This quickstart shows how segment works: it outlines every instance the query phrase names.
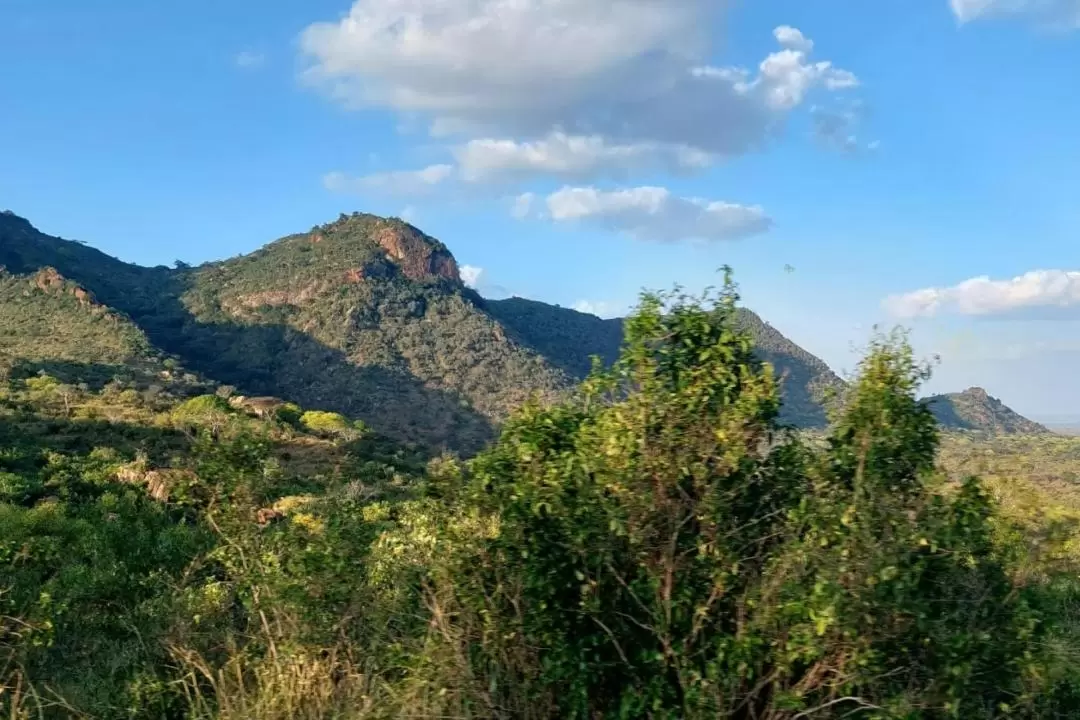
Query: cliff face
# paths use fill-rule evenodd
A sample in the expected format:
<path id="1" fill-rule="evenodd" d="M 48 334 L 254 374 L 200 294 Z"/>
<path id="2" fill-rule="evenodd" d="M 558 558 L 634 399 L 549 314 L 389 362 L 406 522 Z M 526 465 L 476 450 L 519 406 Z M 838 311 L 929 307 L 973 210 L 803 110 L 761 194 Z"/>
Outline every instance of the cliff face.
<path id="1" fill-rule="evenodd" d="M 389 220 L 373 234 L 373 239 L 401 269 L 405 276 L 414 280 L 421 280 L 433 277 L 440 277 L 460 283 L 460 276 L 457 264 L 451 253 L 438 243 L 410 225 L 400 222 Z"/>

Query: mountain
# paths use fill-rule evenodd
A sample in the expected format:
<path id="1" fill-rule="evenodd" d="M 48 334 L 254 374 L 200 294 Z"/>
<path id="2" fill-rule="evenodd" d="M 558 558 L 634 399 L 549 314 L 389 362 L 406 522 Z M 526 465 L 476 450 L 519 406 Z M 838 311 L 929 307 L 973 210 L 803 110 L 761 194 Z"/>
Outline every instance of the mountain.
<path id="1" fill-rule="evenodd" d="M 475 451 L 491 440 L 500 422 L 531 395 L 550 400 L 563 394 L 588 373 L 594 354 L 610 364 L 621 346 L 623 323 L 525 299 L 485 300 L 462 283 L 454 256 L 444 244 L 401 220 L 356 213 L 277 240 L 248 255 L 194 267 L 145 267 L 129 264 L 80 243 L 46 235 L 10 212 L 0 214 L 0 264 L 6 269 L 0 295 L 0 349 L 22 362 L 62 361 L 98 374 L 135 363 L 158 375 L 163 361 L 249 396 L 271 396 L 361 419 L 382 435 L 437 450 Z M 800 426 L 823 426 L 826 420 L 822 403 L 829 390 L 843 385 L 823 362 L 796 345 L 749 310 L 742 309 L 739 322 L 752 334 L 762 358 L 773 363 L 783 380 L 784 420 Z"/>
<path id="2" fill-rule="evenodd" d="M 998 399 L 991 396 L 982 388 L 972 387 L 962 392 L 937 395 L 924 399 L 942 425 L 948 429 L 971 430 L 996 434 L 1050 434 L 1049 429 L 1022 416 L 1006 406 Z"/>
<path id="3" fill-rule="evenodd" d="M 598 356 L 608 364 L 618 356 L 623 334 L 623 319 L 606 319 L 564 308 L 519 298 L 497 301 L 485 301 L 488 311 L 512 330 L 526 343 L 536 349 L 565 372 L 576 378 L 583 378 L 591 368 L 591 356 Z M 822 361 L 791 341 L 753 312 L 745 308 L 739 308 L 737 322 L 753 339 L 757 350 L 762 359 L 772 364 L 781 380 L 784 400 L 781 420 L 802 427 L 821 427 L 827 423 L 825 407 L 829 390 L 838 391 L 844 386 L 843 381 Z"/>
<path id="4" fill-rule="evenodd" d="M 400 220 L 357 214 L 278 240 L 249 255 L 191 268 L 145 268 L 129 265 L 83 245 L 42 234 L 24 220 L 9 214 L 0 216 L 0 261 L 13 273 L 31 273 L 50 266 L 139 327 L 154 348 L 181 358 L 185 366 L 248 395 L 275 395 L 300 404 L 356 416 L 387 436 L 437 449 L 477 450 L 493 437 L 497 423 L 532 394 L 549 399 L 568 389 L 573 381 L 534 350 L 508 337 L 502 326 L 482 309 L 483 300 L 461 283 L 455 260 L 444 245 Z"/>

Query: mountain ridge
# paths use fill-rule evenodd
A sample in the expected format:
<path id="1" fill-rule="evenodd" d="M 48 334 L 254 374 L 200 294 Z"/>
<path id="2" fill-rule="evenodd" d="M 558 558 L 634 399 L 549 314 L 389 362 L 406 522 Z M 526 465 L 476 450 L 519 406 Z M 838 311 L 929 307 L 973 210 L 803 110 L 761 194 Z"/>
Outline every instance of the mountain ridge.
<path id="1" fill-rule="evenodd" d="M 525 298 L 485 299 L 462 283 L 456 260 L 446 245 L 403 220 L 356 213 L 271 242 L 248 254 L 195 266 L 147 267 L 126 263 L 87 245 L 43 234 L 27 220 L 7 211 L 0 215 L 0 263 L 11 277 L 24 277 L 86 309 L 92 306 L 143 339 L 146 358 L 172 357 L 200 375 L 251 396 L 277 396 L 306 407 L 329 410 L 361 419 L 386 437 L 439 450 L 475 452 L 495 437 L 502 420 L 530 396 L 548 400 L 566 395 L 590 371 L 593 355 L 608 365 L 619 355 L 624 319 L 607 319 Z M 738 308 L 737 324 L 752 336 L 760 359 L 772 363 L 783 384 L 782 421 L 800 427 L 823 427 L 827 422 L 826 399 L 846 385 L 823 361 L 801 348 L 748 308 Z M 965 427 L 997 413 L 938 412 L 943 422 Z M 52 305 L 52 327 L 84 322 Z M 29 331 L 11 320 L 1 330 L 17 341 Z M 1030 427 L 1014 419 L 994 424 L 995 429 Z M 57 359 L 93 359 L 68 357 L 61 347 Z"/>

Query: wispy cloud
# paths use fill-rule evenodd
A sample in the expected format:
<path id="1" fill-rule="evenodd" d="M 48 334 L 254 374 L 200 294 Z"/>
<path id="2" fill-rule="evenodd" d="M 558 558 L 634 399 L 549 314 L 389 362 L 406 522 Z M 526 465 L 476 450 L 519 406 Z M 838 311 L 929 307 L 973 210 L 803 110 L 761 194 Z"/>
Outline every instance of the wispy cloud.
<path id="1" fill-rule="evenodd" d="M 641 142 L 637 143 L 612 143 L 598 135 L 571 135 L 556 131 L 534 141 L 485 138 L 472 140 L 454 150 L 463 180 L 471 182 L 495 182 L 543 175 L 574 181 L 582 181 L 600 177 L 627 178 L 633 173 L 658 169 L 678 173 L 697 171 L 708 167 L 715 159 L 708 154 L 687 146 Z"/>
<path id="2" fill-rule="evenodd" d="M 555 222 L 588 222 L 644 240 L 671 242 L 686 240 L 724 241 L 743 238 L 766 232 L 773 223 L 761 207 L 675 196 L 665 188 L 646 186 L 614 191 L 604 191 L 591 187 L 565 187 L 546 197 L 546 215 Z"/>
<path id="3" fill-rule="evenodd" d="M 959 21 L 963 23 L 981 19 L 996 17 L 1025 17 L 1044 25 L 1061 29 L 1080 29 L 1080 0 L 949 0 L 950 7 Z"/>
<path id="4" fill-rule="evenodd" d="M 454 169 L 451 165 L 437 164 L 413 171 L 395 171 L 359 176 L 353 176 L 340 172 L 331 172 L 324 176 L 323 183 L 326 188 L 334 192 L 360 194 L 375 192 L 403 196 L 412 196 L 426 194 L 453 175 Z"/>
<path id="5" fill-rule="evenodd" d="M 237 67 L 248 70 L 260 68 L 266 63 L 266 55 L 260 52 L 250 51 L 243 51 L 234 56 L 234 62 Z"/>

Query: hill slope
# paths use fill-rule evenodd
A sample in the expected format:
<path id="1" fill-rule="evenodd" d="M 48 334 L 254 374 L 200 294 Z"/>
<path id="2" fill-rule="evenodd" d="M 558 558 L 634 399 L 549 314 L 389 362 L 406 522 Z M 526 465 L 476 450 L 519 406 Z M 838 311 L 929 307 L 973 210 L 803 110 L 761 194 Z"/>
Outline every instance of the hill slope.
<path id="1" fill-rule="evenodd" d="M 513 330 L 522 340 L 551 360 L 555 365 L 576 378 L 583 378 L 591 368 L 591 356 L 598 356 L 606 363 L 613 362 L 618 355 L 623 333 L 622 319 L 603 319 L 573 310 L 519 298 L 497 301 L 486 301 L 486 307 L 491 314 Z M 753 338 L 759 357 L 773 365 L 782 382 L 784 397 L 782 420 L 803 427 L 821 427 L 827 423 L 824 403 L 829 390 L 843 388 L 843 382 L 825 363 L 791 341 L 749 309 L 739 308 L 739 323 Z"/>
<path id="2" fill-rule="evenodd" d="M 933 396 L 924 400 L 944 427 L 951 429 L 980 431 L 992 434 L 1050 434 L 1049 429 L 1022 416 L 1006 406 L 998 399 L 991 396 L 982 388 L 974 387 L 958 393 L 952 393 Z"/>
<path id="3" fill-rule="evenodd" d="M 160 375 L 165 357 L 246 395 L 268 395 L 361 419 L 381 434 L 429 448 L 475 452 L 493 437 L 500 420 L 529 397 L 556 398 L 589 372 L 593 355 L 610 364 L 618 355 L 624 323 L 521 298 L 485 300 L 462 284 L 456 262 L 445 245 L 402 221 L 357 213 L 274 242 L 246 256 L 191 268 L 141 267 L 125 263 L 82 244 L 45 235 L 12 213 L 1 213 L 0 226 L 0 352 L 9 370 L 20 362 L 27 373 L 48 361 L 71 372 L 101 376 L 138 365 L 149 375 Z M 752 336 L 760 356 L 776 367 L 784 394 L 783 421 L 804 427 L 822 427 L 826 422 L 823 400 L 843 383 L 826 365 L 747 309 L 740 309 L 740 323 Z M 970 391 L 935 402 L 944 425 L 1002 432 L 1045 432 L 991 399 L 976 398 Z"/>
<path id="4" fill-rule="evenodd" d="M 532 394 L 549 399 L 571 387 L 572 380 L 532 349 L 509 337 L 497 320 L 483 311 L 481 298 L 461 284 L 456 263 L 445 246 L 402 221 L 355 214 L 275 242 L 247 256 L 191 268 L 144 268 L 127 264 L 80 244 L 44 235 L 16 215 L 0 214 L 0 260 L 11 272 L 32 273 L 49 266 L 134 323 L 151 344 L 182 359 L 187 366 L 249 395 L 274 395 L 311 407 L 337 411 L 362 419 L 379 432 L 400 440 L 417 442 L 433 450 L 475 451 L 493 437 L 496 424 Z M 114 355 L 89 346 L 79 352 L 98 362 L 115 362 Z M 56 348 L 52 356 L 65 358 L 67 350 Z"/>

